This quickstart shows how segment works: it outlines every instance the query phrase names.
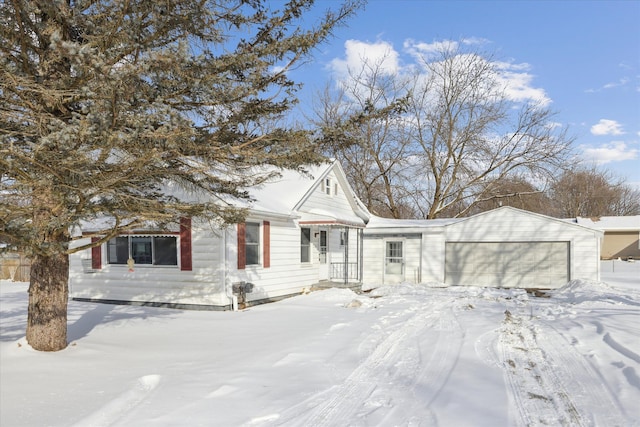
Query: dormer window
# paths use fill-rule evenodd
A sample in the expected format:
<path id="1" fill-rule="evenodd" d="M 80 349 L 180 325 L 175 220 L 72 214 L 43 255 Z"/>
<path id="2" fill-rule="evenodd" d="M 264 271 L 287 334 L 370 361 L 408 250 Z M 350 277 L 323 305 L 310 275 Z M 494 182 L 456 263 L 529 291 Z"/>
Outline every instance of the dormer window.
<path id="1" fill-rule="evenodd" d="M 327 177 L 322 182 L 322 192 L 330 196 L 336 196 L 338 193 L 338 183 L 333 181 L 331 178 Z"/>

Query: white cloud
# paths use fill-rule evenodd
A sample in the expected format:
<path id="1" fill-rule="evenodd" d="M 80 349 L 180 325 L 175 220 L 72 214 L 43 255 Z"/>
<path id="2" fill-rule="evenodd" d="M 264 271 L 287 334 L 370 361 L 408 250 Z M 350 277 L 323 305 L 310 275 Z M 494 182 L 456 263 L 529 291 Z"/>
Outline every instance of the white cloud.
<path id="1" fill-rule="evenodd" d="M 548 106 L 552 101 L 547 95 L 544 89 L 534 87 L 533 84 L 534 75 L 527 72 L 532 67 L 527 63 L 517 63 L 500 61 L 494 62 L 494 66 L 499 70 L 498 80 L 504 85 L 507 98 L 515 102 L 522 102 L 533 101 L 542 106 Z"/>
<path id="2" fill-rule="evenodd" d="M 603 86 L 604 89 L 608 89 L 626 85 L 630 80 L 631 79 L 624 77 L 626 78 L 621 78 L 618 82 L 614 82 L 608 83 Z"/>
<path id="3" fill-rule="evenodd" d="M 357 40 L 348 40 L 345 44 L 344 57 L 332 60 L 329 66 L 335 80 L 343 83 L 349 76 L 349 71 L 357 73 L 361 71 L 365 65 L 374 68 L 388 75 L 400 75 L 412 69 L 424 69 L 424 61 L 438 61 L 436 54 L 445 51 L 453 53 L 458 52 L 461 44 L 468 45 L 477 45 L 490 43 L 485 39 L 471 37 L 460 41 L 446 40 L 441 40 L 430 43 L 408 39 L 403 42 L 403 53 L 413 58 L 413 63 L 409 60 L 401 65 L 400 54 L 391 43 L 386 41 L 368 42 Z M 504 88 L 505 94 L 510 101 L 517 102 L 534 102 L 543 107 L 551 103 L 551 99 L 547 96 L 546 91 L 533 85 L 534 75 L 529 73 L 531 66 L 526 63 L 519 63 L 498 61 L 493 63 L 497 72 L 495 77 Z M 467 55 L 472 53 L 459 52 L 460 55 Z"/>
<path id="4" fill-rule="evenodd" d="M 633 160 L 637 158 L 639 153 L 638 149 L 628 147 L 627 144 L 621 141 L 611 141 L 613 142 L 597 147 L 590 147 L 585 145 L 581 145 L 585 158 L 599 164 L 604 164 L 612 162 L 628 160 Z"/>
<path id="5" fill-rule="evenodd" d="M 595 93 L 614 88 L 627 86 L 631 81 L 632 80 L 628 77 L 622 77 L 617 81 L 606 83 L 602 86 L 600 88 L 594 89 L 588 89 L 584 92 L 591 93 Z"/>
<path id="6" fill-rule="evenodd" d="M 411 55 L 419 61 L 428 60 L 429 57 L 434 54 L 445 51 L 455 51 L 458 49 L 459 43 L 451 40 L 435 41 L 431 43 L 419 42 L 412 39 L 406 39 L 403 45 L 404 49 Z"/>
<path id="7" fill-rule="evenodd" d="M 499 61 L 495 61 L 494 64 L 499 70 L 512 71 L 528 71 L 531 69 L 531 65 L 527 63 L 522 63 L 518 64 L 511 62 Z"/>
<path id="8" fill-rule="evenodd" d="M 541 88 L 537 88 L 532 85 L 533 75 L 523 72 L 506 71 L 499 74 L 498 78 L 503 84 L 505 88 L 505 93 L 508 99 L 517 102 L 521 102 L 534 101 L 543 107 L 551 104 L 551 100 L 546 94 L 545 90 Z"/>
<path id="9" fill-rule="evenodd" d="M 491 41 L 487 39 L 483 38 L 475 37 L 468 37 L 470 38 L 465 38 L 461 40 L 462 43 L 466 45 L 483 45 L 491 43 Z"/>
<path id="10" fill-rule="evenodd" d="M 620 135 L 624 134 L 622 127 L 619 123 L 614 120 L 605 119 L 601 119 L 598 123 L 592 126 L 590 130 L 593 135 Z"/>
<path id="11" fill-rule="evenodd" d="M 356 40 L 347 40 L 345 43 L 345 59 L 337 58 L 331 61 L 329 66 L 335 77 L 341 80 L 346 79 L 349 75 L 350 71 L 357 73 L 362 70 L 365 65 L 376 67 L 378 70 L 390 75 L 398 73 L 399 67 L 399 55 L 391 43 L 382 41 L 372 43 Z"/>

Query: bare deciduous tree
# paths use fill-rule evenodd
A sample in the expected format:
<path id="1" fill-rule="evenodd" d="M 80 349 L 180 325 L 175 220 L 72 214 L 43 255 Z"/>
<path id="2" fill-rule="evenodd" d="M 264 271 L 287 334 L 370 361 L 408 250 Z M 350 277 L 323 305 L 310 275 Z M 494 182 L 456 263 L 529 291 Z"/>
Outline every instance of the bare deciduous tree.
<path id="1" fill-rule="evenodd" d="M 552 213 L 552 203 L 544 189 L 538 189 L 523 177 L 504 178 L 496 183 L 490 183 L 490 188 L 485 191 L 486 197 L 477 201 L 475 205 L 469 212 L 471 214 L 487 211 L 502 206 L 510 206 L 529 211 L 548 215 Z"/>
<path id="2" fill-rule="evenodd" d="M 406 195 L 404 170 L 410 155 L 402 123 L 402 97 L 405 91 L 401 82 L 384 71 L 383 60 L 374 64 L 366 63 L 362 70 L 350 70 L 350 77 L 339 89 L 335 96 L 328 87 L 318 98 L 316 125 L 321 129 L 324 145 L 328 147 L 328 154 L 340 160 L 355 191 L 370 211 L 382 216 L 396 218 L 411 217 L 414 213 Z"/>
<path id="3" fill-rule="evenodd" d="M 496 62 L 476 52 L 464 52 L 451 45 L 442 47 L 435 55 L 423 58 L 420 69 L 411 75 L 386 75 L 386 84 L 379 84 L 380 64 L 366 65 L 360 74 L 351 74 L 349 96 L 338 100 L 347 104 L 340 113 L 343 134 L 359 133 L 349 148 L 339 147 L 345 160 L 357 159 L 357 169 L 376 173 L 351 177 L 354 186 L 365 201 L 373 198 L 361 190 L 362 185 L 375 194 L 383 194 L 390 210 L 390 216 L 399 217 L 399 209 L 391 209 L 394 205 L 409 206 L 402 211 L 415 217 L 434 218 L 445 216 L 463 216 L 473 211 L 478 204 L 496 196 L 495 187 L 522 177 L 543 182 L 564 163 L 572 142 L 564 129 L 553 125 L 554 113 L 541 103 L 513 101 L 509 96 Z M 394 184 L 394 192 L 388 191 L 387 182 Z M 364 99 L 356 98 L 354 94 L 364 94 Z M 368 186 L 357 180 L 367 180 Z M 372 127 L 380 131 L 369 132 Z"/>
<path id="4" fill-rule="evenodd" d="M 640 190 L 627 185 L 624 180 L 616 177 L 610 172 L 606 170 L 601 170 L 595 167 L 583 167 L 565 171 L 558 179 L 554 181 L 550 189 L 550 197 L 552 198 L 557 216 L 570 218 L 581 217 L 619 216 L 640 214 Z"/>
<path id="5" fill-rule="evenodd" d="M 558 129 L 551 124 L 555 113 L 537 103 L 526 103 L 517 109 L 506 93 L 494 63 L 475 52 L 465 53 L 445 46 L 436 57 L 425 58 L 423 62 L 426 73 L 423 78 L 416 78 L 408 104 L 408 112 L 413 126 L 409 128 L 422 174 L 423 191 L 416 192 L 420 197 L 417 203 L 428 208 L 425 213 L 425 218 L 436 218 L 454 206 L 458 208 L 453 216 L 463 216 L 480 203 L 492 197 L 495 187 L 519 176 L 528 176 L 542 179 L 563 164 L 571 143 L 564 129 Z"/>

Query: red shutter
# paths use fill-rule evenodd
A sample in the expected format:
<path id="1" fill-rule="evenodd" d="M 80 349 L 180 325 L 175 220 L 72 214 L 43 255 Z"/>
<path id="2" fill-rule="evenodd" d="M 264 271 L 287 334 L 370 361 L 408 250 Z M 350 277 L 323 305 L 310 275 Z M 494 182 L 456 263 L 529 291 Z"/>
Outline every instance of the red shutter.
<path id="1" fill-rule="evenodd" d="M 246 229 L 246 223 L 238 223 L 237 226 L 237 268 L 240 270 L 245 269 L 246 265 L 246 243 L 245 239 Z"/>
<path id="2" fill-rule="evenodd" d="M 182 217 L 184 218 L 180 218 L 180 269 L 183 271 L 192 271 L 192 235 L 191 218 Z"/>
<path id="3" fill-rule="evenodd" d="M 91 248 L 91 255 L 92 269 L 98 270 L 101 269 L 101 263 L 102 259 L 101 250 L 101 245 L 98 245 Z M 98 241 L 100 239 L 97 237 L 92 237 L 90 242 L 94 243 Z"/>
<path id="4" fill-rule="evenodd" d="M 270 266 L 270 221 L 264 221 L 263 224 L 263 268 L 269 268 Z"/>

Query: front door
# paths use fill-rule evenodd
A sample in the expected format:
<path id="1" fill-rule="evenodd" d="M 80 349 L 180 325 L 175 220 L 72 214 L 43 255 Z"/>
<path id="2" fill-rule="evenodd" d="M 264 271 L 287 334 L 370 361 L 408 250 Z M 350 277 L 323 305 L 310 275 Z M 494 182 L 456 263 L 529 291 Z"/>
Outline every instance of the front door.
<path id="1" fill-rule="evenodd" d="M 383 280 L 385 284 L 399 283 L 404 281 L 404 260 L 403 241 L 399 240 L 390 240 L 385 242 L 384 273 L 384 278 Z"/>
<path id="2" fill-rule="evenodd" d="M 319 229 L 318 244 L 319 268 L 319 280 L 329 280 L 329 267 L 330 263 L 328 259 L 328 231 L 325 229 Z"/>

